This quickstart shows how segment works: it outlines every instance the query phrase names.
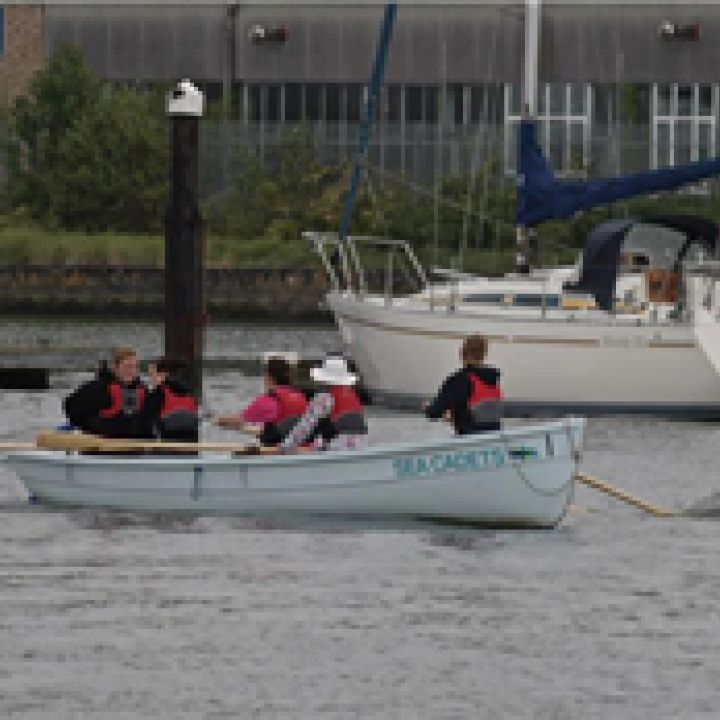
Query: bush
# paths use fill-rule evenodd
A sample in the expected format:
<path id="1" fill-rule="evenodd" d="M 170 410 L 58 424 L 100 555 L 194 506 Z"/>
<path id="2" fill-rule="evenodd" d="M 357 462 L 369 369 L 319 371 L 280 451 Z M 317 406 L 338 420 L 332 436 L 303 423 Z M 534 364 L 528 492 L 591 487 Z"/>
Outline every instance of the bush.
<path id="1" fill-rule="evenodd" d="M 54 54 L 46 68 L 38 72 L 32 81 L 28 95 L 17 99 L 11 111 L 11 139 L 8 149 L 11 177 L 10 202 L 13 208 L 24 208 L 29 217 L 49 227 L 61 225 L 66 228 L 92 231 L 109 229 L 142 232 L 157 230 L 162 224 L 167 195 L 168 140 L 163 110 L 156 96 L 145 96 L 132 89 L 114 90 L 103 85 L 87 66 L 80 50 L 71 46 L 65 46 Z"/>
<path id="2" fill-rule="evenodd" d="M 53 168 L 49 172 L 53 192 L 50 199 L 50 213 L 65 227 L 95 231 L 148 232 L 159 231 L 162 226 L 168 194 L 168 168 L 169 156 L 166 125 L 154 110 L 151 99 L 129 90 L 122 90 L 103 97 L 70 127 L 59 144 Z"/>

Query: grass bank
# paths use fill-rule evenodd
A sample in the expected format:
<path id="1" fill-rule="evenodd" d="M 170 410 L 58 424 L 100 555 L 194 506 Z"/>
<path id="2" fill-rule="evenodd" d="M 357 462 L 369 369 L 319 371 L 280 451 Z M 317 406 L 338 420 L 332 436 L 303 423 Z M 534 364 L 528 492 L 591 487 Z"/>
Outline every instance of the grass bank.
<path id="1" fill-rule="evenodd" d="M 160 235 L 139 235 L 110 232 L 88 233 L 46 229 L 28 224 L 19 224 L 0 219 L 0 262 L 6 265 L 48 264 L 57 265 L 150 266 L 161 267 L 164 262 L 164 238 Z M 209 235 L 207 243 L 207 264 L 217 267 L 292 268 L 317 266 L 317 258 L 301 237 L 294 240 L 260 238 L 253 240 L 241 240 L 228 236 Z M 514 255 L 512 248 L 470 249 L 466 251 L 463 266 L 466 271 L 484 273 L 499 273 L 511 269 Z M 574 260 L 575 251 L 546 253 L 542 259 L 545 264 L 568 263 Z M 441 247 L 437 263 L 443 267 L 458 267 L 456 251 Z M 384 267 L 384 257 L 379 253 L 366 253 L 362 261 L 369 267 Z M 425 267 L 433 261 L 431 248 L 424 246 L 415 249 Z"/>
<path id="2" fill-rule="evenodd" d="M 140 235 L 109 232 L 99 233 L 87 233 L 45 229 L 28 225 L 13 225 L 5 223 L 0 226 L 0 259 L 5 264 L 42 264 L 71 265 L 78 264 L 101 265 L 137 265 L 162 266 L 164 262 L 164 238 L 159 235 Z M 271 268 L 284 267 L 314 266 L 315 256 L 301 239 L 293 243 L 266 240 L 242 241 L 220 236 L 209 236 L 207 246 L 207 262 L 214 265 L 231 267 L 258 266 Z"/>

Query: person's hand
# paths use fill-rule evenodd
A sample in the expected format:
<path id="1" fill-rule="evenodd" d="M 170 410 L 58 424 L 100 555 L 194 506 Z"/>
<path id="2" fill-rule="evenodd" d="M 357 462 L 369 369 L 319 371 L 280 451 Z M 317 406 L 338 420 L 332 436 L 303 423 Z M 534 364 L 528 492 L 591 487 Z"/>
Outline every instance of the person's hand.
<path id="1" fill-rule="evenodd" d="M 239 429 L 237 426 L 243 422 L 237 418 L 230 416 L 226 416 L 224 417 L 215 417 L 211 419 L 211 423 L 216 426 L 221 428 L 228 429 Z"/>
<path id="2" fill-rule="evenodd" d="M 258 437 L 262 432 L 262 425 L 256 425 L 245 422 L 241 417 L 229 416 L 224 417 L 218 417 L 211 420 L 212 424 L 218 427 L 231 430 L 235 430 L 240 432 Z"/>
<path id="3" fill-rule="evenodd" d="M 449 423 L 453 423 L 453 418 L 452 411 L 450 410 L 446 410 L 443 415 L 443 420 Z"/>
<path id="4" fill-rule="evenodd" d="M 158 387 L 166 381 L 167 377 L 167 373 L 158 371 L 156 364 L 152 363 L 148 365 L 148 376 L 152 385 L 155 387 Z"/>

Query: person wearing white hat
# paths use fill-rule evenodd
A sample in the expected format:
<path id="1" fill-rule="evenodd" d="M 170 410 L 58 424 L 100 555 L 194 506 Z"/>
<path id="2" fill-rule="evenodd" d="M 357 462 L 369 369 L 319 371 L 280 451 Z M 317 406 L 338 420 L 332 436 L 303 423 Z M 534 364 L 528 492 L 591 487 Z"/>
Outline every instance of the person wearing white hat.
<path id="1" fill-rule="evenodd" d="M 311 377 L 321 387 L 310 402 L 305 412 L 285 438 L 280 448 L 284 452 L 291 451 L 313 440 L 317 449 L 353 449 L 359 446 L 367 431 L 362 404 L 354 388 L 359 377 L 348 369 L 345 359 L 335 355 L 328 355 L 322 365 L 311 369 Z"/>

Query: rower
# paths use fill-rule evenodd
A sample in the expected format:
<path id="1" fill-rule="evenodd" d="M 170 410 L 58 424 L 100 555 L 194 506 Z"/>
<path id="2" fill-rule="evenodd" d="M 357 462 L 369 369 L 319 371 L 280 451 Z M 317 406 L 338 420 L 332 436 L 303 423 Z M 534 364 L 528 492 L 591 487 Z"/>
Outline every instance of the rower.
<path id="1" fill-rule="evenodd" d="M 434 400 L 425 406 L 425 416 L 433 420 L 442 418 L 453 423 L 456 434 L 463 435 L 500 430 L 502 417 L 502 392 L 500 386 L 500 370 L 485 364 L 488 347 L 487 337 L 480 335 L 470 335 L 464 341 L 460 351 L 460 357 L 464 367 L 447 377 Z"/>
<path id="2" fill-rule="evenodd" d="M 213 424 L 226 429 L 233 429 L 257 436 L 262 444 L 268 446 L 276 446 L 283 442 L 288 433 L 307 408 L 307 399 L 303 393 L 290 386 L 290 366 L 283 357 L 270 357 L 267 361 L 264 374 L 264 382 L 265 392 L 252 401 L 240 414 L 221 417 L 213 420 Z"/>
<path id="3" fill-rule="evenodd" d="M 147 393 L 147 389 L 138 376 L 139 372 L 138 357 L 136 351 L 130 348 L 117 348 L 112 351 L 110 367 L 103 363 L 94 379 L 83 384 L 67 397 L 63 403 L 64 410 L 68 419 L 73 426 L 81 430 L 106 437 L 123 438 L 140 438 L 149 436 L 149 431 L 144 422 L 142 413 Z"/>
<path id="4" fill-rule="evenodd" d="M 155 436 L 161 439 L 188 442 L 198 442 L 199 417 L 197 400 L 187 386 L 174 375 L 181 369 L 181 365 L 163 358 L 148 365 L 148 374 L 153 390 L 149 392 L 145 405 L 144 414 Z"/>
<path id="5" fill-rule="evenodd" d="M 354 388 L 358 378 L 356 374 L 350 372 L 343 357 L 328 355 L 320 367 L 312 368 L 310 373 L 312 378 L 319 386 L 302 417 L 298 420 L 281 445 L 281 451 L 286 452 L 312 444 L 318 449 L 355 449 L 361 444 L 368 431 L 362 404 Z"/>

